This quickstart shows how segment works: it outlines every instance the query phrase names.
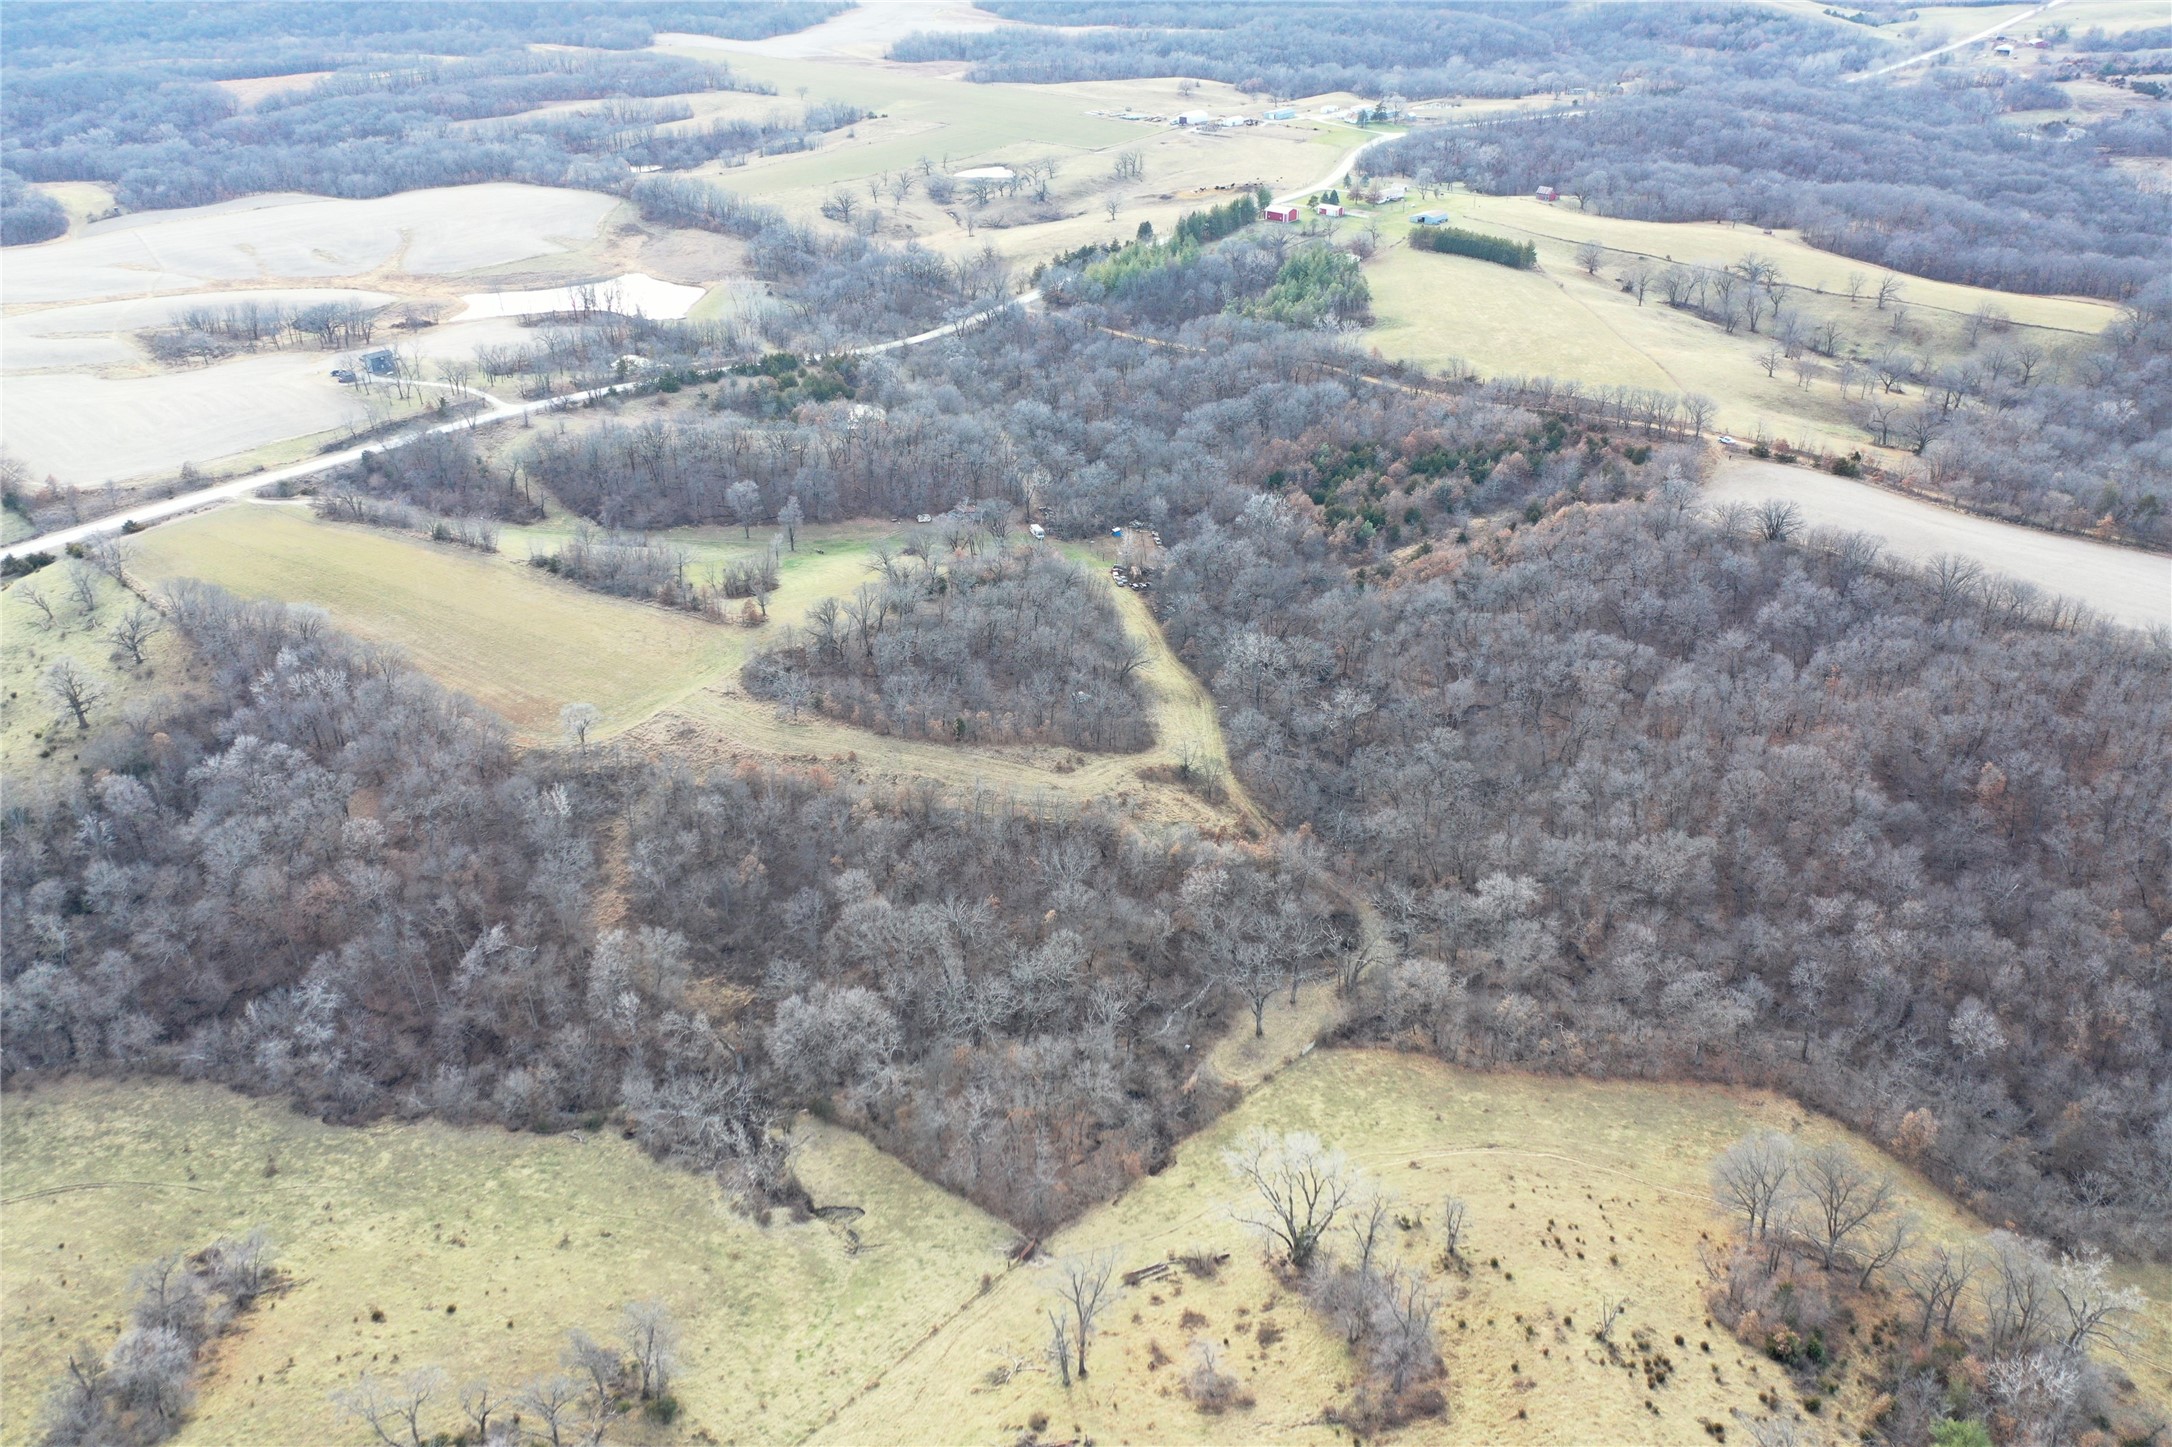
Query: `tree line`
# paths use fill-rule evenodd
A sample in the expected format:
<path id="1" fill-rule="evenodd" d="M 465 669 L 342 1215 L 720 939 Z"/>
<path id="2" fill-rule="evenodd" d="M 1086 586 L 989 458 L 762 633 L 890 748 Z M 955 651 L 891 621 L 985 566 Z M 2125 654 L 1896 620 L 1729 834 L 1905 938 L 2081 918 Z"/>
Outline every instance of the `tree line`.
<path id="1" fill-rule="evenodd" d="M 855 108 L 824 104 L 756 120 L 663 130 L 671 112 L 632 110 L 626 100 L 726 89 L 770 92 L 717 64 L 652 53 L 511 51 L 460 59 L 426 58 L 356 69 L 351 55 L 315 84 L 243 107 L 219 87 L 159 65 L 12 67 L 4 107 L 7 132 L 0 160 L 27 180 L 93 180 L 112 184 L 119 207 L 137 210 L 199 205 L 279 189 L 363 199 L 424 187 L 504 180 L 625 192 L 640 165 L 686 166 L 726 157 L 804 148 L 860 117 Z M 530 115 L 539 108 L 577 101 L 607 102 L 593 110 Z"/>
<path id="2" fill-rule="evenodd" d="M 1862 68 L 1881 52 L 1877 42 L 1833 27 L 1768 11 L 1719 5 L 1635 5 L 1625 10 L 1572 6 L 1502 10 L 1477 6 L 1376 7 L 1347 3 L 1233 3 L 1229 0 L 1171 0 L 1137 5 L 1098 0 L 998 0 L 997 10 L 1018 24 L 978 33 L 919 32 L 892 46 L 891 59 L 967 61 L 969 81 L 1039 83 L 1178 75 L 1219 80 L 1256 94 L 1289 97 L 1351 91 L 1363 95 L 1510 97 L 1608 85 L 1690 56 L 1719 60 L 1758 75 Z"/>
<path id="3" fill-rule="evenodd" d="M 2013 291 L 2127 298 L 2172 264 L 2172 200 L 2147 192 L 2080 143 L 2048 144 L 1997 121 L 1996 103 L 1979 94 L 1880 80 L 1847 85 L 1738 75 L 1724 70 L 1602 101 L 1571 115 L 1507 119 L 1481 126 L 1416 130 L 1367 154 L 1367 167 L 1504 195 L 1553 184 L 1597 213 L 1660 221 L 1734 220 L 1767 228 L 1794 227 L 1813 246 L 1910 274 Z"/>
<path id="4" fill-rule="evenodd" d="M 1535 244 L 1447 226 L 1420 226 L 1411 228 L 1407 240 L 1413 249 L 1468 256 L 1516 269 L 1534 269 L 1538 263 Z"/>

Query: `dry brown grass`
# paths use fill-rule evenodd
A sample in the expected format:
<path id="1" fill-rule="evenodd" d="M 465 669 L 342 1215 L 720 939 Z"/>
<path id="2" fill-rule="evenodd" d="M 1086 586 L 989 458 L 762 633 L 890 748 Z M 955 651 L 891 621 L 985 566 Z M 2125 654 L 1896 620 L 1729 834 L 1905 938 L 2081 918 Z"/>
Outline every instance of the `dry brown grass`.
<path id="1" fill-rule="evenodd" d="M 1045 1416 L 1047 1439 L 1084 1434 L 1104 1442 L 1336 1442 L 1321 1410 L 1348 1399 L 1347 1351 L 1270 1269 L 1231 1209 L 1242 1200 L 1219 1152 L 1249 1127 L 1312 1130 L 1343 1150 L 1425 1227 L 1392 1233 L 1400 1258 L 1429 1268 L 1448 1299 L 1439 1324 L 1450 1373 L 1449 1419 L 1407 1430 L 1411 1442 L 1564 1444 L 1691 1441 L 1770 1391 L 1801 1410 L 1782 1372 L 1706 1323 L 1699 1246 L 1722 1230 L 1705 1193 L 1708 1160 L 1748 1129 L 1778 1129 L 1821 1141 L 1842 1132 L 1787 1100 L 1758 1091 L 1479 1074 L 1386 1051 L 1321 1050 L 1289 1063 L 1154 1175 L 1048 1243 L 1055 1254 L 1111 1247 L 1120 1272 L 1185 1255 L 1229 1256 L 1208 1276 L 1180 1269 L 1121 1294 L 1092 1350 L 1092 1376 L 1067 1393 L 1041 1366 L 1047 1272 L 1002 1264 L 1009 1231 L 846 1134 L 806 1124 L 800 1166 L 820 1203 L 863 1204 L 867 1250 L 853 1257 L 823 1225 L 758 1227 L 729 1213 L 703 1182 L 650 1165 L 615 1137 L 513 1135 L 424 1124 L 335 1129 L 206 1086 L 73 1082 L 0 1100 L 9 1179 L 0 1273 L 6 1287 L 4 1381 L 11 1402 L 30 1401 L 73 1341 L 107 1341 L 134 1260 L 259 1223 L 281 1238 L 300 1284 L 223 1351 L 185 1443 L 319 1441 L 333 1432 L 325 1395 L 364 1364 L 397 1371 L 427 1360 L 508 1381 L 548 1368 L 562 1328 L 606 1326 L 620 1301 L 661 1293 L 688 1329 L 683 1441 L 959 1442 L 1009 1439 Z M 2172 1403 L 2165 1272 L 2134 1272 L 2157 1302 L 2123 1365 L 2158 1402 Z M 1180 1386 L 1194 1338 L 1211 1341 L 1255 1405 L 1202 1415 Z M 1450 1194 L 1468 1202 L 1467 1274 L 1438 1271 L 1430 1225 Z M 1979 1229 L 1912 1174 L 1896 1166 L 1913 1205 L 1941 1232 Z M 1863 1425 L 1864 1391 L 1852 1380 L 1825 1402 L 1820 1421 L 1848 1436 Z M 1590 1336 L 1601 1297 L 1631 1300 L 1614 1334 L 1623 1362 Z M 1664 1385 L 1648 1385 L 1631 1345 L 1638 1330 L 1674 1367 Z M 0 1438 L 26 1440 L 22 1414 L 12 1410 Z"/>

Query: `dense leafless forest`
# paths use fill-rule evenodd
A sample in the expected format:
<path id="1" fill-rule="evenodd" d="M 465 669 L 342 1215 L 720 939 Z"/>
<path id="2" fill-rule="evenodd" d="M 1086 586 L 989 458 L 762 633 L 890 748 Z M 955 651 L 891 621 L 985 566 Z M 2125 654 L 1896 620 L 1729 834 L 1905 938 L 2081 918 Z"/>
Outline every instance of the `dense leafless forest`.
<path id="1" fill-rule="evenodd" d="M 1176 75 L 1212 78 L 1262 94 L 1305 96 L 1350 89 L 1365 94 L 1519 96 L 1604 84 L 1658 65 L 1720 60 L 1741 74 L 1774 75 L 1804 66 L 1827 71 L 1860 66 L 1878 47 L 1863 37 L 1768 10 L 1725 4 L 1643 5 L 1607 11 L 1569 5 L 1386 8 L 1344 3 L 1111 3 L 1107 0 L 997 0 L 986 8 L 1025 24 L 980 34 L 926 33 L 900 42 L 891 53 L 901 60 L 967 59 L 971 80 L 1043 82 Z"/>
<path id="2" fill-rule="evenodd" d="M 206 698 L 107 729 L 92 746 L 101 776 L 77 798 L 11 820 L 5 902 L 20 926 L 5 1014 L 9 1069 L 156 1069 L 291 1095 L 334 1120 L 409 1112 L 544 1128 L 596 1111 L 625 1111 L 651 1148 L 785 1202 L 799 1198 L 768 1128 L 783 1105 L 830 1100 L 923 1170 L 1034 1229 L 1065 1217 L 1153 1163 L 1214 1104 L 1177 1091 L 1186 1049 L 1223 1011 L 1207 980 L 1232 951 L 1268 950 L 1278 971 L 1297 966 L 1277 922 L 1324 915 L 1323 881 L 1304 857 L 1141 833 L 1111 813 L 1035 818 L 1005 800 L 865 795 L 810 773 L 746 771 L 707 778 L 585 754 L 515 756 L 495 723 L 391 657 L 328 631 L 320 615 L 247 603 L 195 586 L 175 593 L 170 617 L 216 675 Z M 628 922 L 598 935 L 588 921 L 611 826 L 624 830 Z"/>
<path id="3" fill-rule="evenodd" d="M 1153 745 L 1138 609 L 1210 693 L 1253 815 L 1208 832 L 980 788 L 846 783 L 812 762 L 696 769 L 570 728 L 564 747 L 516 747 L 500 720 L 325 617 L 182 582 L 156 597 L 188 685 L 124 709 L 74 708 L 79 769 L 17 788 L 0 814 L 0 1072 L 13 1084 L 76 1070 L 213 1080 L 345 1122 L 428 1117 L 545 1132 L 608 1120 L 762 1212 L 810 1210 L 779 1127 L 804 1108 L 842 1122 L 1035 1238 L 1109 1198 L 1233 1103 L 1201 1055 L 1309 982 L 1337 993 L 1343 1040 L 1520 1072 L 1769 1085 L 1856 1126 L 1980 1213 L 2041 1235 L 2071 1259 L 2000 1233 L 1968 1276 L 2037 1304 L 1957 1334 L 1950 1260 L 1771 1224 L 1776 1193 L 1879 1187 L 1838 1155 L 1751 1137 L 1715 1166 L 1716 1196 L 1741 1219 L 1707 1262 L 1713 1312 L 1787 1368 L 1880 1272 L 1951 1361 L 2023 1363 L 2055 1335 L 2049 1292 L 2104 1288 L 2099 1250 L 2172 1255 L 2172 632 L 2120 630 L 1955 556 L 1905 564 L 1864 536 L 1807 529 L 1787 504 L 1711 510 L 1700 501 L 1711 405 L 1634 389 L 1416 376 L 1346 344 L 1371 297 L 1350 254 L 1259 225 L 1250 193 L 1167 237 L 1083 247 L 1033 273 L 1046 306 L 1019 309 L 1004 261 L 887 244 L 877 226 L 822 230 L 670 167 L 808 141 L 859 112 L 795 104 L 770 123 L 670 132 L 662 95 L 741 84 L 726 70 L 630 52 L 660 29 L 772 35 L 837 7 L 652 4 L 320 8 L 263 55 L 224 64 L 254 7 L 168 8 L 110 49 L 97 5 L 11 15 L 0 213 L 10 242 L 51 235 L 57 214 L 19 179 L 103 178 L 141 208 L 291 186 L 356 196 L 451 180 L 533 179 L 623 194 L 648 221 L 733 237 L 770 303 L 732 325 L 563 317 L 476 366 L 535 389 L 613 379 L 638 346 L 648 382 L 489 454 L 457 435 L 364 456 L 318 489 L 322 515 L 491 551 L 498 526 L 570 510 L 572 540 L 535 563 L 594 589 L 759 622 L 801 524 L 925 515 L 857 589 L 762 637 L 739 679 L 760 700 L 929 744 L 1126 752 Z M 1590 94 L 1562 114 L 1421 130 L 1366 157 L 1370 169 L 1498 192 L 1559 183 L 1594 214 L 1787 226 L 1870 267 L 2119 302 L 2120 321 L 2057 358 L 2002 342 L 1893 373 L 1948 401 L 1917 441 L 1932 483 L 1984 511 L 2161 542 L 2172 445 L 2172 212 L 2109 163 L 2166 148 L 2153 116 L 2054 142 L 2001 131 L 2001 112 L 2043 100 L 1985 84 L 1848 84 L 1877 49 L 1844 28 L 1728 5 L 1432 9 L 990 0 L 1034 26 L 904 41 L 898 59 L 969 59 L 981 81 L 1199 74 L 1265 93 Z M 56 1399 L 55 1442 L 180 1420 L 209 1316 L 247 1308 L 272 1270 L 261 1240 L 158 1266 L 114 1353 L 136 1374 Z M 1360 1351 L 1374 1427 L 1441 1409 L 1432 1317 L 1291 1234 L 1291 1278 Z M 655 531 L 689 525 L 779 529 L 766 556 L 704 583 Z M 325 57 L 340 75 L 241 120 L 208 80 L 296 69 Z M 1076 558 L 1118 526 L 1157 540 L 1138 595 L 1117 595 Z M 1934 1372 L 1895 1365 L 1887 1440 L 1919 1444 L 1942 1418 Z M 1737 315 L 1683 267 L 1671 303 L 1732 329 Z M 1236 1151 L 1255 1185 L 1305 1153 L 1292 1136 Z M 957 335 L 874 355 L 847 348 L 986 311 Z M 1182 1389 L 1210 1411 L 1242 1390 L 1208 1355 Z M 501 135 L 487 122 L 558 100 L 599 107 Z M 78 559 L 85 589 L 123 556 L 101 544 Z M 576 62 L 516 48 L 534 40 L 599 47 Z"/>
<path id="4" fill-rule="evenodd" d="M 1372 164 L 1406 174 L 1468 181 L 1475 189 L 1516 194 L 1552 183 L 1594 212 L 1663 221 L 1726 220 L 1799 229 L 1814 246 L 1911 274 L 2014 291 L 2128 297 L 2172 262 L 2172 198 L 2147 192 L 2105 163 L 2096 146 L 2059 142 L 1998 122 L 2000 90 L 1867 82 L 1852 84 L 1701 78 L 1597 103 L 1586 113 L 1417 132 L 1385 147 Z M 2172 116 L 2144 117 L 2171 138 Z"/>
<path id="5" fill-rule="evenodd" d="M 809 612 L 807 622 L 747 665 L 745 681 L 755 693 L 891 734 L 969 743 L 1055 743 L 1102 752 L 1134 752 L 1154 742 L 1136 677 L 1146 655 L 1126 634 L 1105 589 L 1078 564 L 1032 545 L 982 552 L 980 538 L 969 536 L 967 548 L 940 565 L 927 555 L 879 555 L 880 574 L 845 600 L 821 599 Z"/>
<path id="6" fill-rule="evenodd" d="M 1214 320 L 1159 348 L 1068 319 L 1010 318 L 949 347 L 861 366 L 887 417 L 828 439 L 917 435 L 911 397 L 937 393 L 1006 455 L 1056 484 L 1047 518 L 1070 534 L 1144 517 L 1172 547 L 1156 611 L 1226 709 L 1239 773 L 1307 843 L 1254 852 L 1146 832 L 1113 818 L 1032 819 L 1002 804 L 856 797 L 813 776 L 758 773 L 699 781 L 583 754 L 517 756 L 475 711 L 309 617 L 185 593 L 174 618 L 220 675 L 217 693 L 166 717 L 115 722 L 93 746 L 100 782 L 12 820 L 6 886 L 20 931 L 7 1017 L 12 1066 L 152 1065 L 295 1094 L 338 1118 L 417 1109 L 532 1124 L 623 1106 L 660 1150 L 763 1177 L 761 1124 L 787 1102 L 835 1098 L 922 1168 L 1031 1226 L 1050 1222 L 1156 1158 L 1205 1104 L 1167 1091 L 1172 1058 L 1266 982 L 1336 968 L 1357 994 L 1356 1033 L 1528 1068 L 1770 1080 L 1883 1135 L 1905 1108 L 1937 1117 L 1926 1168 L 2060 1237 L 2162 1249 L 2164 983 L 2167 662 L 2161 641 L 2105 630 L 1964 567 L 1888 568 L 1863 540 L 1802 535 L 1788 516 L 1700 518 L 1668 451 L 1485 399 L 1430 399 L 1364 383 L 1255 322 Z M 748 441 L 803 449 L 790 475 L 812 518 L 856 511 L 851 454 L 812 449 L 810 423 L 662 424 L 648 450 Z M 624 818 L 635 896 L 627 928 L 597 939 L 586 924 L 609 819 Z M 1410 953 L 1392 969 L 1351 958 L 1337 891 L 1367 896 Z M 970 494 L 974 474 L 934 455 L 928 484 Z M 1385 560 L 1390 538 L 1432 544 L 1414 563 Z"/>
<path id="7" fill-rule="evenodd" d="M 429 186 L 500 180 L 623 191 L 637 165 L 687 165 L 715 158 L 800 148 L 859 117 L 850 107 L 781 105 L 769 119 L 663 133 L 658 126 L 691 114 L 643 99 L 717 89 L 752 89 L 722 66 L 639 52 L 659 29 L 754 37 L 796 30 L 842 8 L 804 0 L 720 7 L 661 4 L 456 4 L 330 12 L 319 7 L 247 3 L 161 15 L 133 11 L 125 28 L 113 24 L 118 7 L 100 3 L 41 6 L 21 12 L 10 23 L 0 165 L 19 179 L 110 181 L 119 205 L 132 209 L 192 206 L 275 189 L 359 197 Z M 316 84 L 246 110 L 212 81 L 318 71 L 333 72 Z M 500 127 L 470 125 L 565 101 L 597 102 L 596 107 Z M 44 239 L 28 219 L 17 221 L 9 182 L 7 241 Z M 532 52 L 536 42 L 601 50 Z"/>

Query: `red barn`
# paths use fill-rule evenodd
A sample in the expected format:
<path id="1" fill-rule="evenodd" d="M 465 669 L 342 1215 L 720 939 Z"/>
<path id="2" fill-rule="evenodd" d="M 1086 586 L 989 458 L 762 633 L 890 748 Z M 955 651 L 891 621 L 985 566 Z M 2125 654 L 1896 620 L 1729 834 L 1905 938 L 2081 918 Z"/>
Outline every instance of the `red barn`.
<path id="1" fill-rule="evenodd" d="M 1294 205 L 1281 205 L 1267 207 L 1263 213 L 1266 220 L 1272 222 L 1294 222 L 1299 219 L 1300 209 Z"/>
<path id="2" fill-rule="evenodd" d="M 1536 198 L 1545 202 L 1553 202 L 1559 200 L 1559 192 L 1554 186 L 1539 186 L 1536 191 Z"/>

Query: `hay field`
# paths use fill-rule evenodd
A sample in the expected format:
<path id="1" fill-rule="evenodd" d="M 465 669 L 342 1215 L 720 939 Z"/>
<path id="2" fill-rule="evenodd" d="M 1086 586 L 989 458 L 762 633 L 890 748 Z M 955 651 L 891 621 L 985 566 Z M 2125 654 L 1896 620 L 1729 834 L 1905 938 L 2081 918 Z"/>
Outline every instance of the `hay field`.
<path id="1" fill-rule="evenodd" d="M 751 630 L 589 592 L 525 566 L 527 556 L 556 545 L 574 526 L 569 516 L 500 531 L 500 556 L 486 557 L 377 530 L 319 522 L 296 504 L 239 504 L 162 525 L 136 538 L 134 572 L 152 585 L 187 575 L 242 593 L 325 607 L 335 624 L 364 638 L 399 645 L 433 678 L 498 712 L 529 742 L 555 742 L 559 708 L 571 701 L 591 702 L 605 714 L 601 734 L 646 752 L 704 765 L 759 758 L 819 763 L 842 775 L 882 784 L 929 780 L 966 792 L 983 790 L 1065 806 L 1108 799 L 1145 817 L 1217 831 L 1254 832 L 1262 817 L 1231 772 L 1213 700 L 1170 651 L 1144 602 L 1127 589 L 1114 592 L 1119 615 L 1149 656 L 1139 674 L 1156 721 L 1156 744 L 1142 754 L 1102 755 L 1051 747 L 972 748 L 890 737 L 806 713 L 794 722 L 746 692 L 737 675 L 745 659 L 822 597 L 847 595 L 868 578 L 868 550 L 897 533 L 890 524 L 864 521 L 800 529 L 800 550 L 784 555 L 767 625 Z M 686 548 L 697 570 L 760 551 L 767 535 L 748 542 L 736 527 L 676 529 L 657 535 Z M 1174 777 L 1180 767 L 1222 780 L 1223 800 L 1214 803 Z"/>
<path id="2" fill-rule="evenodd" d="M 71 235 L 79 233 L 91 216 L 100 215 L 113 207 L 115 194 L 113 186 L 103 182 L 77 181 L 33 182 L 32 186 L 60 203 L 67 215 Z"/>
<path id="3" fill-rule="evenodd" d="M 2117 315 L 2111 304 L 2081 298 L 2024 296 L 1904 276 L 1902 331 L 1893 331 L 1895 309 L 1879 310 L 1870 294 L 1852 303 L 1844 293 L 1849 272 L 1861 273 L 1874 291 L 1878 270 L 1811 247 L 1792 235 L 1715 223 L 1651 223 L 1595 216 L 1521 197 L 1489 197 L 1457 191 L 1440 200 L 1420 200 L 1374 209 L 1384 248 L 1366 266 L 1378 319 L 1365 340 L 1383 354 L 1436 368 L 1454 359 L 1470 363 L 1483 375 L 1543 373 L 1596 385 L 1623 385 L 1708 394 L 1719 403 L 1719 430 L 1841 448 L 1867 447 L 1867 438 L 1840 393 L 1838 359 L 1816 358 L 1806 386 L 1785 363 L 1769 377 L 1757 361 L 1770 339 L 1744 330 L 1734 334 L 1666 303 L 1655 286 L 1640 306 L 1613 278 L 1636 257 L 1721 267 L 1753 251 L 1780 264 L 1788 299 L 1810 325 L 1830 318 L 1841 327 L 1842 351 L 1866 355 L 1891 342 L 1917 355 L 1964 356 L 1968 319 L 1982 305 L 1996 306 L 2012 320 L 2004 336 L 1986 331 L 1980 347 L 2023 336 L 2056 352 L 2078 347 Z M 1402 239 L 1409 213 L 1444 208 L 1458 225 L 1534 243 L 1542 263 L 1536 272 L 1522 272 L 1467 258 L 1413 251 Z M 1575 265 L 1575 251 L 1584 240 L 1598 240 L 1610 253 L 1597 278 Z"/>
<path id="4" fill-rule="evenodd" d="M 502 556 L 492 558 L 369 529 L 318 522 L 297 505 L 239 504 L 162 525 L 136 538 L 133 571 L 150 583 L 195 576 L 245 595 L 325 607 L 335 625 L 373 641 L 398 645 L 438 681 L 496 711 L 526 740 L 556 740 L 558 711 L 569 702 L 586 701 L 602 710 L 608 730 L 645 715 L 732 662 L 743 645 L 741 633 L 684 615 L 579 589 Z"/>
<path id="5" fill-rule="evenodd" d="M 266 1447 L 361 1440 L 328 1401 L 365 1369 L 392 1379 L 427 1362 L 444 1365 L 455 1384 L 486 1374 L 506 1388 L 552 1373 L 569 1327 L 607 1334 L 623 1302 L 659 1296 L 684 1327 L 681 1429 L 658 1440 L 793 1442 L 858 1381 L 868 1362 L 896 1357 L 1003 1262 L 1009 1228 L 929 1185 L 855 1136 L 810 1122 L 799 1129 L 797 1166 L 819 1203 L 862 1205 L 858 1256 L 823 1222 L 762 1227 L 728 1209 L 713 1184 L 652 1162 L 614 1134 L 522 1135 L 425 1123 L 342 1129 L 207 1085 L 81 1080 L 0 1097 L 0 1141 L 9 1164 L 0 1270 L 5 1285 L 0 1387 L 8 1402 L 0 1442 L 31 1442 L 37 1402 L 73 1345 L 110 1346 L 131 1267 L 152 1256 L 262 1225 L 278 1240 L 295 1287 L 265 1302 L 221 1349 L 179 1447 Z M 449 1392 L 435 1427 L 454 1427 Z"/>
<path id="6" fill-rule="evenodd" d="M 216 284 L 359 276 L 383 270 L 423 276 L 453 274 L 548 254 L 585 243 L 619 202 L 597 193 L 505 183 L 410 191 L 365 201 L 277 193 L 189 209 L 139 213 L 91 224 L 75 235 L 11 251 L 3 292 L 6 303 L 84 300 L 191 290 Z"/>

